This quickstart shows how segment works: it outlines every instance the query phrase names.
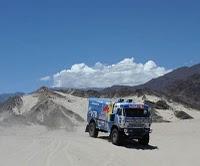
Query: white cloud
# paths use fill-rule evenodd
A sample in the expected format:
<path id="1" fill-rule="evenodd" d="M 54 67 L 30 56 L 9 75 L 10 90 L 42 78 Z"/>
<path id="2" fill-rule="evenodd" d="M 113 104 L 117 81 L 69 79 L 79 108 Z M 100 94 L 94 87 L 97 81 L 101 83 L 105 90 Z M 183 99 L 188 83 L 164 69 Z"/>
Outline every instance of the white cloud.
<path id="1" fill-rule="evenodd" d="M 93 66 L 91 67 L 83 63 L 80 64 L 76 64 L 72 65 L 71 69 L 66 69 L 61 71 L 57 73 L 53 76 L 54 87 L 64 87 L 77 88 L 100 87 L 108 87 L 114 85 L 128 85 L 132 86 L 142 84 L 152 79 L 163 75 L 170 71 L 171 70 L 167 70 L 163 67 L 157 66 L 155 62 L 151 60 L 148 61 L 144 64 L 140 63 L 136 63 L 133 58 L 125 58 L 125 59 L 115 64 L 109 65 L 101 64 L 103 63 L 98 62 Z"/>
<path id="2" fill-rule="evenodd" d="M 40 81 L 48 81 L 52 78 L 50 76 L 47 76 L 40 78 Z"/>

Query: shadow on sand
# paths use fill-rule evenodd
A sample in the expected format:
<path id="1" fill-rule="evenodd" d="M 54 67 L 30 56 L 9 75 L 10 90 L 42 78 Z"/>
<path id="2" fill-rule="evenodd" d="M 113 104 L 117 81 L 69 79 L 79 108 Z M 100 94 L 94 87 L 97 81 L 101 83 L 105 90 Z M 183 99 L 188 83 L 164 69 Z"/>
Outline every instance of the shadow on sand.
<path id="1" fill-rule="evenodd" d="M 137 142 L 139 141 L 133 140 L 125 140 L 121 146 L 120 144 L 120 146 L 131 149 L 146 150 L 155 150 L 159 148 L 157 146 L 149 145 L 142 145 Z M 99 136 L 98 138 L 102 139 L 107 140 L 110 142 L 111 142 L 109 138 L 109 136 Z"/>

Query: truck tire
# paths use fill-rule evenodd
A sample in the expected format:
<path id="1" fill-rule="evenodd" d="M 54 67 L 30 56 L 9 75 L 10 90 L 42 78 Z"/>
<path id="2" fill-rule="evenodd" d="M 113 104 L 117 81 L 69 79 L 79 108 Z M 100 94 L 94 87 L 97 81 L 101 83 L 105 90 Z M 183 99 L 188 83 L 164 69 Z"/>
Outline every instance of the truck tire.
<path id="1" fill-rule="evenodd" d="M 97 131 L 95 122 L 91 122 L 89 125 L 89 135 L 94 138 L 96 138 L 98 135 L 98 129 Z"/>
<path id="2" fill-rule="evenodd" d="M 149 134 L 145 134 L 140 140 L 139 138 L 139 143 L 142 145 L 148 145 L 149 143 Z"/>
<path id="3" fill-rule="evenodd" d="M 117 128 L 114 128 L 111 132 L 111 133 L 110 137 L 113 144 L 116 145 L 121 145 L 121 139 L 122 141 L 121 135 Z"/>

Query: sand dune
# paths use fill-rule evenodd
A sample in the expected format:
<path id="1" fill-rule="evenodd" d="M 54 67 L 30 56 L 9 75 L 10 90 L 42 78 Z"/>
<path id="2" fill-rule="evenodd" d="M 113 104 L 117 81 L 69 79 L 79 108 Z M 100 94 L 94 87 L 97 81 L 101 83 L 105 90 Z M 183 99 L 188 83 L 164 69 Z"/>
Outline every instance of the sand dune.
<path id="1" fill-rule="evenodd" d="M 58 92 L 52 93 L 46 92 L 45 95 L 31 94 L 22 98 L 23 104 L 18 107 L 14 108 L 13 112 L 4 111 L 0 113 L 0 165 L 13 166 L 11 165 L 28 166 L 64 166 L 68 165 L 79 166 L 98 166 L 102 165 L 109 166 L 135 165 L 162 166 L 178 166 L 176 165 L 186 166 L 190 165 L 195 166 L 200 166 L 199 153 L 200 147 L 200 112 L 186 107 L 177 103 L 166 101 L 171 108 L 166 110 L 158 109 L 156 110 L 158 114 L 171 123 L 154 123 L 152 126 L 153 132 L 151 135 L 149 146 L 142 146 L 135 141 L 126 143 L 122 146 L 114 146 L 108 139 L 108 135 L 100 133 L 97 139 L 91 138 L 84 132 L 86 123 L 82 120 L 86 120 L 87 106 L 87 99 L 73 96 L 69 94 L 65 94 Z M 174 116 L 174 111 L 184 111 L 195 118 L 191 120 L 180 120 Z M 161 99 L 157 97 L 148 95 L 146 99 L 155 102 Z M 142 97 L 132 96 L 126 98 L 132 98 L 137 102 L 143 102 Z"/>

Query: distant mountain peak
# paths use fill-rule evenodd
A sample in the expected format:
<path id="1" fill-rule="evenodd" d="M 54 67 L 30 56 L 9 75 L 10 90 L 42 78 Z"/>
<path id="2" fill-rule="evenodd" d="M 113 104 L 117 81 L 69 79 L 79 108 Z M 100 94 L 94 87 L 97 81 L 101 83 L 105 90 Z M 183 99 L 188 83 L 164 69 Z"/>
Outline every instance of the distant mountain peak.
<path id="1" fill-rule="evenodd" d="M 44 86 L 41 87 L 37 90 L 35 91 L 38 93 L 49 92 L 50 90 L 48 87 Z"/>
<path id="2" fill-rule="evenodd" d="M 2 104 L 2 110 L 9 110 L 9 111 L 16 107 L 18 108 L 23 104 L 23 100 L 22 100 L 21 96 L 17 95 L 12 97 L 11 97 L 6 101 Z"/>

